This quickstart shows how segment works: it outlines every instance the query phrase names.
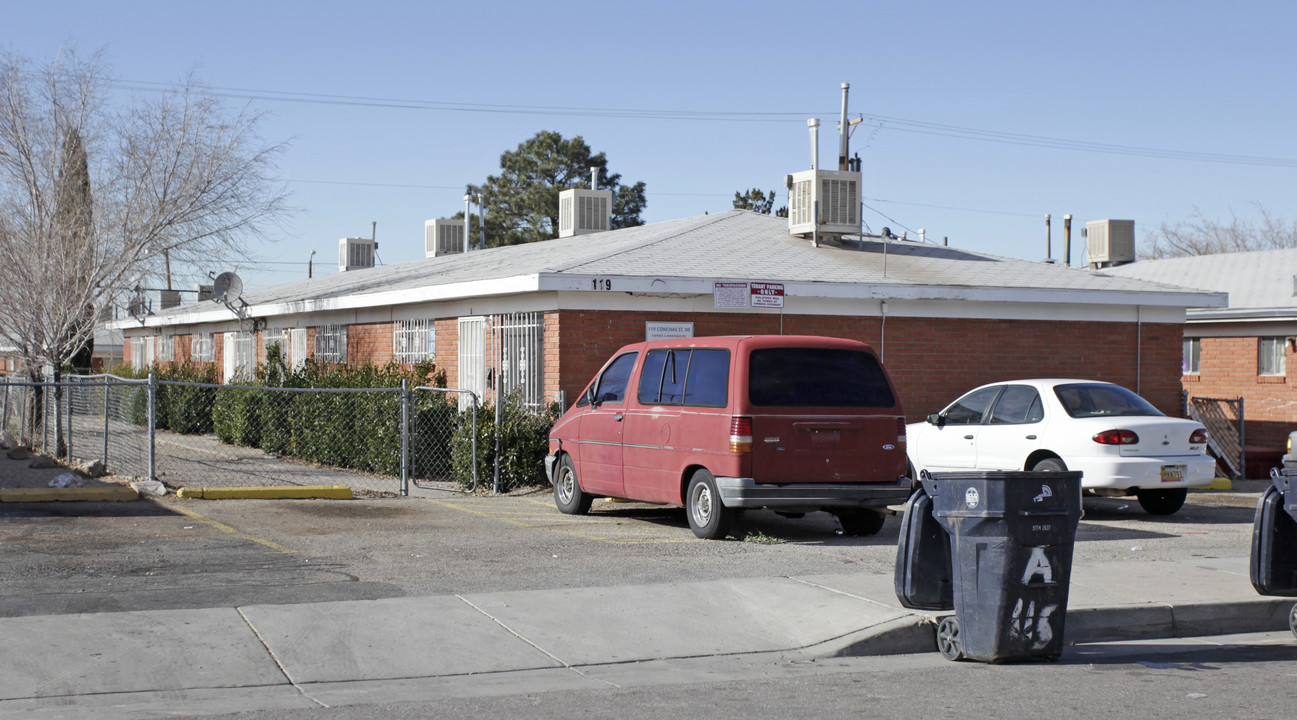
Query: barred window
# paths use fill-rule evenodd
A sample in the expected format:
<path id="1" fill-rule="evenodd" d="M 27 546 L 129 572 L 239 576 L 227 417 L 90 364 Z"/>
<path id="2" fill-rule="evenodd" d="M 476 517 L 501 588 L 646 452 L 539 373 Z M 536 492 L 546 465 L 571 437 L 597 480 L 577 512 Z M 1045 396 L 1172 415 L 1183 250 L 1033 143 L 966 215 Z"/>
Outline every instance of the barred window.
<path id="1" fill-rule="evenodd" d="M 1281 337 L 1261 337 L 1259 341 L 1258 368 L 1258 376 L 1281 376 L 1285 374 L 1285 339 Z"/>
<path id="2" fill-rule="evenodd" d="M 235 354 L 234 371 L 236 375 L 246 379 L 254 378 L 256 371 L 256 339 L 254 335 L 247 333 L 238 333 L 234 338 L 234 348 Z"/>
<path id="3" fill-rule="evenodd" d="M 194 334 L 191 338 L 191 359 L 196 362 L 211 362 L 215 361 L 213 336 L 209 333 L 205 334 Z"/>
<path id="4" fill-rule="evenodd" d="M 412 364 L 435 359 L 435 328 L 433 319 L 413 319 L 394 322 L 393 353 L 395 362 L 402 364 Z"/>
<path id="5" fill-rule="evenodd" d="M 131 355 L 131 367 L 136 370 L 140 370 L 147 367 L 145 360 L 145 350 L 146 338 L 142 337 L 138 337 L 129 339 Z"/>
<path id="6" fill-rule="evenodd" d="M 175 359 L 175 340 L 173 335 L 166 337 L 159 337 L 157 340 L 157 346 L 156 359 L 160 362 L 173 362 Z"/>
<path id="7" fill-rule="evenodd" d="M 315 336 L 314 351 L 315 356 L 320 362 L 331 363 L 345 363 L 347 359 L 347 327 L 343 325 L 327 325 L 318 328 Z"/>
<path id="8" fill-rule="evenodd" d="M 282 359 L 287 367 L 292 367 L 291 346 L 289 339 L 290 335 L 290 330 L 286 328 L 275 328 L 262 331 L 262 348 L 263 356 L 269 357 L 270 348 L 276 345 L 280 347 Z"/>

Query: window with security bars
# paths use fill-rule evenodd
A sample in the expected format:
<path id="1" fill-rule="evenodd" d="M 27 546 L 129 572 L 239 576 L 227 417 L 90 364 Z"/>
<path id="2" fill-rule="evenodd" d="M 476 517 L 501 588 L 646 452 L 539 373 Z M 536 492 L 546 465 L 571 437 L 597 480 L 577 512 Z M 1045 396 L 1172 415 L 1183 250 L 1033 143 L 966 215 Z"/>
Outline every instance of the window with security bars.
<path id="1" fill-rule="evenodd" d="M 271 347 L 278 345 L 280 349 L 282 358 L 286 366 L 292 367 L 292 362 L 290 338 L 290 330 L 286 328 L 275 328 L 262 331 L 262 352 L 264 357 L 269 357 L 269 352 Z"/>
<path id="2" fill-rule="evenodd" d="M 343 325 L 329 325 L 319 327 L 316 332 L 315 339 L 314 355 L 318 361 L 326 363 L 345 363 L 347 359 L 347 327 Z"/>
<path id="3" fill-rule="evenodd" d="M 1285 339 L 1281 337 L 1261 337 L 1258 344 L 1258 376 L 1281 376 L 1285 374 Z"/>
<path id="4" fill-rule="evenodd" d="M 129 339 L 131 355 L 131 367 L 136 370 L 140 370 L 146 368 L 147 364 L 145 360 L 145 350 L 146 338 L 142 337 L 138 337 Z"/>
<path id="5" fill-rule="evenodd" d="M 525 407 L 540 413 L 544 406 L 543 387 L 543 315 L 537 312 L 521 312 L 499 316 L 497 328 L 500 354 L 499 382 L 502 394 L 517 393 Z"/>
<path id="6" fill-rule="evenodd" d="M 215 360 L 213 336 L 209 333 L 205 334 L 196 334 L 191 337 L 191 359 L 196 362 L 211 362 Z"/>
<path id="7" fill-rule="evenodd" d="M 160 362 L 173 362 L 175 359 L 175 341 L 173 336 L 171 337 L 159 337 L 157 341 L 156 360 Z"/>
<path id="8" fill-rule="evenodd" d="M 257 360 L 256 345 L 256 338 L 250 333 L 238 333 L 234 338 L 233 344 L 234 350 L 234 369 L 236 374 L 244 379 L 249 380 L 255 376 Z"/>
<path id="9" fill-rule="evenodd" d="M 435 327 L 433 319 L 413 319 L 394 322 L 393 351 L 394 361 L 400 364 L 412 364 L 435 359 Z"/>

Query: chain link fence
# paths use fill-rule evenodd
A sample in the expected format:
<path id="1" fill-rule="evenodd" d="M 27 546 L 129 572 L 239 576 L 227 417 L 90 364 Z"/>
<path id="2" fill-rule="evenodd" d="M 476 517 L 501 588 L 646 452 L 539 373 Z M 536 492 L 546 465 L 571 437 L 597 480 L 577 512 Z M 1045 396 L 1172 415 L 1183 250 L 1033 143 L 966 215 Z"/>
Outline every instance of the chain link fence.
<path id="1" fill-rule="evenodd" d="M 38 451 L 79 464 L 102 463 L 107 472 L 128 479 L 158 479 L 173 488 L 298 485 L 345 485 L 378 493 L 410 494 L 410 487 L 472 493 L 487 482 L 495 490 L 544 480 L 540 460 L 552 415 L 524 415 L 525 433 L 515 432 L 520 405 L 508 399 L 501 405 L 511 422 L 501 424 L 496 408 L 479 408 L 479 397 L 471 391 L 430 387 L 356 388 L 302 388 L 212 384 L 98 375 L 69 377 L 58 383 L 0 380 L 0 425 L 22 443 Z M 501 478 L 501 457 L 505 458 L 505 479 Z"/>

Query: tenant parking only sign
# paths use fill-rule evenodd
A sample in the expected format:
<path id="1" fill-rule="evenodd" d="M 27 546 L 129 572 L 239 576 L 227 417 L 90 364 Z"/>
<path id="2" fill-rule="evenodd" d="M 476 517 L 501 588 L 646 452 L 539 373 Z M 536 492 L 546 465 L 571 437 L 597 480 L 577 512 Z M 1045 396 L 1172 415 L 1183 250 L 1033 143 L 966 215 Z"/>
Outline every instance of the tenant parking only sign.
<path id="1" fill-rule="evenodd" d="M 757 282 L 750 282 L 751 307 L 778 308 L 784 308 L 785 287 L 783 283 Z"/>

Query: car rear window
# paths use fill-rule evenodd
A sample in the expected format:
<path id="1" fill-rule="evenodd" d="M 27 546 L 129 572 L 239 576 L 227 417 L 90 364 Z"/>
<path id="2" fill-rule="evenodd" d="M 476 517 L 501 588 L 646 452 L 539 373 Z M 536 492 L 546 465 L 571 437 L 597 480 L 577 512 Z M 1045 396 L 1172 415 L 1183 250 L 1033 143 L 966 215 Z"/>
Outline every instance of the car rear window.
<path id="1" fill-rule="evenodd" d="M 766 348 L 752 351 L 749 362 L 749 398 L 752 405 L 771 407 L 892 407 L 896 404 L 894 395 L 880 364 L 872 354 L 854 350 L 823 348 Z"/>
<path id="2" fill-rule="evenodd" d="M 1137 394 L 1121 386 L 1106 384 L 1060 384 L 1053 389 L 1068 415 L 1074 418 L 1109 416 L 1163 416 L 1161 412 Z"/>

